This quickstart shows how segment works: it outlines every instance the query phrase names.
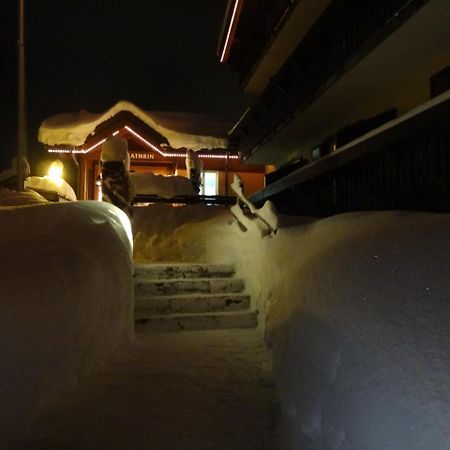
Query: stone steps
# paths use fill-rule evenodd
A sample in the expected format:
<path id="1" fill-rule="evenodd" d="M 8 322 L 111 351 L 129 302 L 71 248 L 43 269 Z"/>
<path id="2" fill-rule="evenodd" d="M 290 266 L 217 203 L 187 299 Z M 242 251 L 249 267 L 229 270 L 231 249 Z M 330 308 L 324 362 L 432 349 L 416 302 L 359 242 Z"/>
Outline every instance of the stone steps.
<path id="1" fill-rule="evenodd" d="M 225 264 L 196 264 L 188 263 L 166 264 L 153 264 L 139 263 L 135 265 L 135 278 L 160 279 L 187 278 L 200 278 L 217 277 L 224 278 L 234 276 L 234 269 L 231 265 Z"/>
<path id="2" fill-rule="evenodd" d="M 138 318 L 146 317 L 150 314 L 163 315 L 161 314 L 190 313 L 225 312 L 249 309 L 250 305 L 250 296 L 239 293 L 229 293 L 225 294 L 197 294 L 145 297 L 137 296 L 135 300 L 136 312 L 135 317 Z"/>
<path id="3" fill-rule="evenodd" d="M 221 329 L 232 328 L 252 328 L 257 326 L 257 311 L 245 311 L 243 312 L 224 313 L 186 314 L 156 315 L 146 318 L 135 319 L 136 332 L 151 332 L 172 331 L 195 330 Z"/>
<path id="4" fill-rule="evenodd" d="M 135 323 L 137 332 L 164 331 L 199 330 L 229 328 L 248 328 L 257 326 L 257 312 L 250 309 L 250 296 L 244 293 L 245 287 L 244 280 L 234 277 L 234 269 L 231 265 L 221 264 L 190 264 L 186 263 L 154 264 L 140 264 L 135 265 Z"/>
<path id="5" fill-rule="evenodd" d="M 135 278 L 135 293 L 137 296 L 142 295 L 173 295 L 185 293 L 208 293 L 215 294 L 219 293 L 242 292 L 245 288 L 245 284 L 242 279 L 230 278 L 193 278 L 151 279 Z"/>

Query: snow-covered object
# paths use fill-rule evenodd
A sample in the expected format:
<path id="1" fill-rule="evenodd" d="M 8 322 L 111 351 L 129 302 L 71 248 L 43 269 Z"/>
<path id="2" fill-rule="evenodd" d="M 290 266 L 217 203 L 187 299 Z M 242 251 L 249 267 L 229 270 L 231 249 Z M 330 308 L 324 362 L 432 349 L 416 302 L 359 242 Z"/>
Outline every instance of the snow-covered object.
<path id="1" fill-rule="evenodd" d="M 172 148 L 176 149 L 183 148 L 190 148 L 194 150 L 220 148 L 227 148 L 229 142 L 224 136 L 231 127 L 227 124 L 214 120 L 207 116 L 196 114 L 144 111 L 129 101 L 121 101 L 103 113 L 95 114 L 82 110 L 77 113 L 60 114 L 47 119 L 41 124 L 38 135 L 39 142 L 51 146 L 61 144 L 76 146 L 83 145 L 88 136 L 94 132 L 97 126 L 119 113 L 123 111 L 128 111 L 166 138 Z"/>
<path id="2" fill-rule="evenodd" d="M 203 170 L 203 162 L 199 156 L 194 152 L 190 149 L 189 149 L 186 154 L 185 163 L 188 175 L 192 170 L 194 170 L 200 172 Z"/>
<path id="3" fill-rule="evenodd" d="M 344 214 L 325 219 L 281 217 L 276 239 L 262 239 L 253 229 L 243 234 L 227 210 L 200 206 L 173 208 L 162 206 L 137 209 L 133 226 L 135 231 L 135 254 L 138 259 L 197 261 L 233 263 L 246 282 L 247 288 L 261 311 L 260 318 L 266 317 L 266 334 L 273 351 L 275 384 L 281 407 L 281 449 L 324 450 L 449 450 L 450 434 L 450 280 L 450 215 L 401 212 L 371 212 Z"/>
<path id="4" fill-rule="evenodd" d="M 23 437 L 29 425 L 45 412 L 46 405 L 58 398 L 63 391 L 73 388 L 81 379 L 88 376 L 95 368 L 106 362 L 119 346 L 128 344 L 133 336 L 133 297 L 132 262 L 130 257 L 131 245 L 122 224 L 127 216 L 114 206 L 96 202 L 75 202 L 69 203 L 18 207 L 0 208 L 0 277 L 0 448 L 12 448 L 7 444 L 18 436 Z"/>
<path id="5" fill-rule="evenodd" d="M 203 168 L 203 162 L 200 158 L 192 149 L 187 149 L 185 161 L 188 177 L 190 180 L 193 187 L 195 194 L 199 194 L 202 182 L 202 178 L 201 176 Z"/>
<path id="6" fill-rule="evenodd" d="M 271 201 L 266 201 L 261 208 L 256 208 L 246 196 L 243 191 L 243 184 L 239 175 L 235 174 L 233 182 L 231 185 L 232 190 L 237 194 L 238 201 L 235 205 L 231 207 L 231 212 L 244 230 L 246 230 L 252 227 L 258 229 L 262 237 L 277 232 L 278 222 L 278 216 L 275 207 Z M 251 214 L 252 215 L 245 214 L 240 206 L 239 201 L 246 205 Z"/>
<path id="7" fill-rule="evenodd" d="M 195 195 L 191 182 L 186 177 L 178 176 L 167 176 L 154 174 L 150 172 L 149 173 L 141 172 L 129 173 L 134 188 L 135 194 L 141 194 L 156 195 L 165 198 L 171 198 L 177 196 L 188 196 Z"/>
<path id="8" fill-rule="evenodd" d="M 46 199 L 36 192 L 32 190 L 28 190 L 21 192 L 0 188 L 0 207 L 13 206 L 19 206 L 41 204 L 47 204 L 48 202 Z"/>
<path id="9" fill-rule="evenodd" d="M 104 142 L 102 146 L 101 157 L 101 162 L 119 161 L 123 161 L 125 170 L 129 171 L 130 167 L 130 159 L 128 149 L 128 143 L 126 139 L 120 137 L 114 136 L 109 138 Z"/>
<path id="10" fill-rule="evenodd" d="M 132 201 L 134 194 L 129 175 L 130 161 L 128 151 L 128 144 L 125 139 L 118 137 L 112 136 L 105 141 L 102 146 L 101 157 L 102 164 L 101 171 L 101 183 L 102 201 L 110 203 L 118 207 L 126 213 L 131 218 L 133 214 L 133 208 Z"/>
<path id="11" fill-rule="evenodd" d="M 61 179 L 57 181 L 47 176 L 42 177 L 36 176 L 31 176 L 25 180 L 25 187 L 29 189 L 35 189 L 44 191 L 55 192 L 61 197 L 68 200 L 73 201 L 77 200 L 76 194 L 73 189 L 65 180 Z"/>
<path id="12" fill-rule="evenodd" d="M 11 167 L 1 172 L 0 173 L 0 185 L 1 183 L 10 181 L 13 178 L 17 176 L 17 156 L 12 159 Z M 28 161 L 24 156 L 22 160 L 23 173 L 25 178 L 29 176 L 30 174 L 30 167 Z"/>

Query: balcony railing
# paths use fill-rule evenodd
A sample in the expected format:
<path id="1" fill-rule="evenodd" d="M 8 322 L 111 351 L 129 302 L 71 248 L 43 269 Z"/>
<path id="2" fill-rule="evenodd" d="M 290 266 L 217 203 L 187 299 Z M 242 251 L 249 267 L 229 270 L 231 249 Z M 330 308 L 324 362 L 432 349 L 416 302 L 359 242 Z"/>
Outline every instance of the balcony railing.
<path id="1" fill-rule="evenodd" d="M 229 62 L 234 69 L 238 71 L 242 83 L 249 77 L 256 63 L 263 53 L 266 46 L 268 46 L 278 34 L 284 22 L 299 0 L 273 0 L 269 1 L 260 1 L 256 3 L 250 2 L 244 2 L 243 10 L 238 30 L 237 37 L 239 42 L 233 50 Z"/>
<path id="2" fill-rule="evenodd" d="M 234 130 L 232 140 L 246 158 L 270 135 L 282 124 L 300 112 L 346 71 L 354 65 L 429 0 L 334 0 L 325 11 L 276 76 L 271 81 L 266 89 L 253 105 Z"/>
<path id="3" fill-rule="evenodd" d="M 350 211 L 365 210 L 390 210 L 394 209 L 407 210 L 450 211 L 450 91 L 443 94 L 435 100 L 430 100 L 428 108 L 420 107 L 417 112 L 412 112 L 348 144 L 341 149 L 280 179 L 251 197 L 252 201 L 260 207 L 266 200 L 272 200 L 280 213 L 323 217 Z"/>

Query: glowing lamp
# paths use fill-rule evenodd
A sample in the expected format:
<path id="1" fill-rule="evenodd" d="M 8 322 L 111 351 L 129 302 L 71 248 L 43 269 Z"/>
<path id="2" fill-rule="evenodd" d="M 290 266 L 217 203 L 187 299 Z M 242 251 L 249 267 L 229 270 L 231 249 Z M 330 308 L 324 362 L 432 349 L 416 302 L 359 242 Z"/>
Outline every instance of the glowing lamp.
<path id="1" fill-rule="evenodd" d="M 60 160 L 56 160 L 52 162 L 48 171 L 48 178 L 59 186 L 61 186 L 63 182 L 62 176 L 63 174 L 63 164 Z"/>

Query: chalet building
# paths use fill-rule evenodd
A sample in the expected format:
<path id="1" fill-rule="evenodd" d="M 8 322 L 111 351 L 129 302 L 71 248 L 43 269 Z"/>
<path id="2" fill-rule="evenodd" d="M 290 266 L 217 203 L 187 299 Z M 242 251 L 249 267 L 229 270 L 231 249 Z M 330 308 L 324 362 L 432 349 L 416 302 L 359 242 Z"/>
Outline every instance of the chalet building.
<path id="1" fill-rule="evenodd" d="M 128 102 L 121 101 L 103 114 L 93 114 L 83 111 L 79 113 L 58 115 L 43 121 L 39 131 L 39 140 L 45 145 L 48 152 L 66 161 L 68 165 L 75 163 L 78 168 L 78 180 L 77 193 L 79 199 L 98 199 L 101 173 L 100 160 L 102 145 L 107 138 L 114 135 L 125 138 L 128 142 L 131 172 L 151 172 L 155 174 L 168 176 L 173 175 L 187 176 L 185 162 L 186 152 L 189 148 L 197 151 L 203 163 L 203 182 L 202 193 L 209 195 L 233 195 L 230 186 L 235 174 L 239 174 L 243 181 L 246 194 L 250 195 L 262 189 L 264 185 L 265 166 L 257 164 L 244 164 L 240 161 L 237 151 L 227 151 L 228 142 L 227 135 L 230 125 L 201 115 L 194 114 L 159 112 L 147 112 Z"/>
<path id="2" fill-rule="evenodd" d="M 265 187 L 251 197 L 259 205 L 268 199 L 273 200 L 280 212 L 324 216 L 351 210 L 398 209 L 450 210 L 450 2 L 446 0 L 229 0 L 218 48 L 218 59 L 238 71 L 243 91 L 256 94 L 256 99 L 230 133 L 230 150 L 238 150 L 245 163 L 275 165 L 277 170 L 266 175 Z"/>

